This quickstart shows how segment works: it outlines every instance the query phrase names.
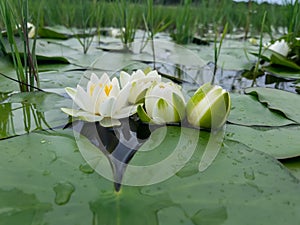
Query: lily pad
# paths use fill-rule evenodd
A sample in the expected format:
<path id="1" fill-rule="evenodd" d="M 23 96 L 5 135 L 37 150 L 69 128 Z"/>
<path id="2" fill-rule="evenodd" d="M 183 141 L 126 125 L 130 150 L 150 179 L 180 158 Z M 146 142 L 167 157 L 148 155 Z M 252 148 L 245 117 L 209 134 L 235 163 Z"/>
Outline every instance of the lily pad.
<path id="1" fill-rule="evenodd" d="M 55 71 L 43 72 L 39 73 L 40 85 L 42 89 L 46 90 L 50 88 L 59 88 L 72 87 L 76 87 L 82 78 L 84 73 L 82 70 L 73 70 L 69 71 Z"/>
<path id="2" fill-rule="evenodd" d="M 220 55 L 218 62 L 218 67 L 227 70 L 238 70 L 249 69 L 248 67 L 249 61 L 252 61 L 256 59 L 256 57 L 247 53 L 249 51 L 257 51 L 259 47 L 250 45 L 250 43 L 241 41 L 236 41 L 225 39 L 223 42 Z M 198 54 L 201 58 L 207 62 L 213 62 L 214 60 L 214 55 L 213 44 L 210 46 L 201 46 L 201 48 L 196 49 Z"/>
<path id="3" fill-rule="evenodd" d="M 260 102 L 265 103 L 266 103 L 268 108 L 282 112 L 286 117 L 298 123 L 300 123 L 300 96 L 296 94 L 276 89 L 266 88 L 247 88 L 245 91 L 246 94 L 257 95 Z"/>
<path id="4" fill-rule="evenodd" d="M 1 57 L 0 64 L 1 71 L 0 72 L 3 74 L 0 74 L 0 88 L 1 92 L 9 92 L 13 91 L 18 90 L 19 87 L 17 82 L 13 81 L 14 80 L 8 79 L 11 78 L 17 80 L 17 76 L 12 63 L 8 57 Z M 9 78 L 6 77 L 4 76 L 8 76 Z"/>
<path id="5" fill-rule="evenodd" d="M 17 224 L 21 222 L 23 224 L 41 224 L 43 221 L 44 214 L 52 210 L 52 205 L 48 203 L 43 203 L 38 200 L 34 194 L 28 194 L 21 191 L 22 190 L 14 189 L 8 190 L 0 189 L 0 207 L 1 211 L 0 216 L 0 224 Z"/>
<path id="6" fill-rule="evenodd" d="M 19 93 L 13 94 L 6 100 L 6 103 L 20 103 L 31 104 L 36 105 L 36 109 L 41 112 L 45 112 L 55 108 L 58 109 L 66 105 L 71 105 L 71 101 L 59 95 L 54 93 L 42 92 L 23 92 Z"/>
<path id="7" fill-rule="evenodd" d="M 143 187 L 123 186 L 119 193 L 113 192 L 113 184 L 96 173 L 85 172 L 81 169 L 86 163 L 80 154 L 70 131 L 57 131 L 49 133 L 35 133 L 1 141 L 0 162 L 0 190 L 12 190 L 17 189 L 27 195 L 12 195 L 9 200 L 1 195 L 1 205 L 0 221 L 15 221 L 27 225 L 24 218 L 32 215 L 32 211 L 17 206 L 22 202 L 27 201 L 28 197 L 32 199 L 30 208 L 41 209 L 52 209 L 40 215 L 41 221 L 45 224 L 53 225 L 58 224 L 76 224 L 81 225 L 94 224 L 96 220 L 104 224 L 129 224 L 137 225 L 142 223 L 149 224 L 170 224 L 179 225 L 184 221 L 188 224 L 200 224 L 204 222 L 208 223 L 237 225 L 242 224 L 282 224 L 287 222 L 291 225 L 298 224 L 300 217 L 299 213 L 300 189 L 299 181 L 271 157 L 265 154 L 251 149 L 242 144 L 226 141 L 219 154 L 209 168 L 203 172 L 183 177 L 174 176 L 158 184 Z M 20 217 L 17 217 L 13 214 L 8 215 L 4 213 L 8 207 L 13 210 L 18 208 Z M 155 175 L 163 171 L 156 171 Z M 62 198 L 64 203 L 60 205 Z M 255 221 L 250 219 L 256 217 Z M 201 153 L 201 148 L 197 148 Z M 149 161 L 145 158 L 145 162 Z"/>
<path id="8" fill-rule="evenodd" d="M 230 123 L 248 126 L 282 126 L 295 123 L 284 116 L 270 109 L 264 105 L 260 103 L 257 99 L 257 97 L 249 95 L 231 94 L 232 102 L 231 110 L 228 119 Z"/>
<path id="9" fill-rule="evenodd" d="M 267 66 L 263 67 L 264 70 L 269 73 L 273 74 L 274 76 L 286 79 L 299 79 L 300 77 L 300 72 L 299 70 L 291 69 L 286 67 L 282 67 L 278 66 L 270 65 L 271 66 Z"/>
<path id="10" fill-rule="evenodd" d="M 227 140 L 232 140 L 237 142 L 242 143 L 254 149 L 264 152 L 273 156 L 279 159 L 290 158 L 300 156 L 300 148 L 299 150 L 300 142 L 299 138 L 300 134 L 300 126 L 294 126 L 285 127 L 277 128 L 279 127 L 273 128 L 263 129 L 232 125 L 228 125 L 226 132 L 227 132 L 226 137 Z"/>
<path id="11" fill-rule="evenodd" d="M 291 193 L 298 192 L 299 181 L 271 157 L 263 153 L 256 151 L 234 142 L 226 141 L 214 163 L 204 172 L 182 178 L 174 177 L 163 183 L 147 187 L 142 188 L 142 192 L 151 196 L 155 196 L 156 194 L 167 193 L 171 198 L 184 212 L 187 218 L 191 218 L 195 224 L 236 224 L 266 224 L 270 223 L 279 224 L 284 223 L 285 220 L 292 224 L 297 224 L 295 216 L 298 206 L 297 200 L 292 202 L 288 199 Z M 164 218 L 173 217 L 174 210 L 164 211 Z M 288 186 L 286 182 L 295 183 Z M 256 217 L 255 221 L 250 219 Z M 178 185 L 181 181 L 182 185 Z M 283 190 L 286 188 L 290 190 Z"/>
<path id="12" fill-rule="evenodd" d="M 297 158 L 293 158 L 280 161 L 283 163 L 284 167 L 285 166 L 289 169 L 292 174 L 300 180 L 300 159 L 298 156 Z"/>
<path id="13" fill-rule="evenodd" d="M 284 67 L 288 67 L 288 68 L 300 71 L 300 66 L 295 63 L 292 61 L 291 61 L 285 57 L 275 52 L 273 52 L 272 56 L 271 54 L 271 59 L 270 59 L 272 64 L 280 65 Z"/>
<path id="14" fill-rule="evenodd" d="M 67 120 L 67 116 L 59 108 L 66 105 L 70 105 L 73 103 L 69 100 L 59 95 L 51 93 L 39 92 L 25 92 L 23 93 L 14 94 L 6 98 L 4 102 L 0 104 L 0 108 L 1 112 L 0 117 L 1 121 L 0 125 L 1 129 L 0 135 L 0 139 L 22 134 L 31 131 L 39 129 L 50 129 L 59 126 L 64 126 Z"/>
<path id="15" fill-rule="evenodd" d="M 60 25 L 55 25 L 57 26 L 47 27 L 49 26 L 42 27 L 38 29 L 38 35 L 43 38 L 52 38 L 63 39 L 67 39 L 73 35 L 73 32 L 69 29 L 64 26 Z"/>

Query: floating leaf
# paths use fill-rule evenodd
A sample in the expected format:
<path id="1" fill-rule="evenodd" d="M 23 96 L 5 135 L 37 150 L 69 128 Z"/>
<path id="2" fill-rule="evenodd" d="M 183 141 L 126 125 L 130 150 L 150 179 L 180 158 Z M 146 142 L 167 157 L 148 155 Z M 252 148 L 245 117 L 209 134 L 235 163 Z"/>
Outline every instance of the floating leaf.
<path id="1" fill-rule="evenodd" d="M 298 79 L 300 78 L 300 74 L 299 70 L 291 69 L 286 67 L 282 67 L 273 65 L 271 65 L 263 67 L 264 71 L 265 71 L 274 75 L 277 77 L 283 78 L 286 79 Z"/>
<path id="2" fill-rule="evenodd" d="M 274 64 L 279 65 L 290 68 L 296 70 L 300 71 L 300 66 L 298 65 L 292 61 L 291 61 L 285 57 L 277 53 L 273 52 L 273 54 L 271 56 L 271 63 Z"/>
<path id="3" fill-rule="evenodd" d="M 282 115 L 268 108 L 257 100 L 257 97 L 249 95 L 231 94 L 232 101 L 232 105 L 228 120 L 231 123 L 248 126 L 282 126 L 295 123 Z"/>
<path id="4" fill-rule="evenodd" d="M 33 130 L 40 129 L 50 129 L 59 126 L 64 126 L 67 120 L 67 116 L 59 108 L 73 103 L 69 100 L 57 94 L 44 92 L 24 92 L 15 94 L 5 98 L 7 99 L 4 102 L 0 104 L 0 139 L 22 134 Z"/>
<path id="5" fill-rule="evenodd" d="M 235 225 L 246 224 L 248 220 L 253 224 L 280 224 L 287 223 L 291 225 L 298 224 L 300 217 L 299 213 L 300 189 L 299 181 L 279 163 L 272 158 L 265 154 L 251 149 L 242 144 L 226 141 L 220 152 L 209 168 L 203 172 L 183 177 L 174 176 L 158 184 L 142 187 L 123 186 L 122 190 L 118 193 L 113 192 L 113 184 L 95 173 L 88 173 L 80 171 L 80 165 L 85 163 L 80 154 L 70 131 L 58 131 L 49 133 L 34 133 L 1 141 L 0 162 L 0 190 L 11 190 L 18 189 L 27 195 L 12 194 L 10 198 L 1 198 L 0 204 L 1 208 L 0 221 L 13 221 L 27 225 L 24 219 L 13 214 L 8 215 L 4 213 L 6 209 L 16 209 L 21 202 L 28 202 L 28 195 L 32 202 L 31 208 L 48 211 L 40 216 L 44 224 L 76 224 L 80 225 L 95 224 L 95 220 L 105 224 L 127 224 L 138 225 L 142 223 L 149 224 L 169 224 L 180 225 L 183 221 L 187 224 L 200 224 L 204 222 L 217 224 L 219 223 Z M 66 204 L 60 205 L 55 204 L 55 193 L 53 189 L 59 184 L 70 184 L 74 187 L 74 191 Z M 23 208 L 19 208 L 18 215 L 31 216 L 33 211 Z M 152 177 L 164 171 L 156 170 Z M 201 154 L 202 149 L 199 145 L 196 150 Z M 0 191 L 0 196 L 7 196 L 2 191 Z M 199 161 L 194 164 L 198 167 Z M 144 158 L 145 164 L 148 158 Z M 250 219 L 256 217 L 255 221 Z"/>
<path id="6" fill-rule="evenodd" d="M 288 118 L 298 123 L 300 123 L 300 96 L 296 94 L 276 89 L 266 88 L 247 88 L 244 93 L 248 94 L 257 95 L 260 102 L 265 103 L 266 103 L 268 108 L 280 111 L 281 112 Z"/>
<path id="7" fill-rule="evenodd" d="M 283 166 L 285 166 L 289 169 L 292 174 L 300 180 L 300 161 L 298 156 L 297 158 L 293 158 L 280 161 L 285 165 Z"/>
<path id="8" fill-rule="evenodd" d="M 0 73 L 0 88 L 1 92 L 11 92 L 19 89 L 19 87 L 18 83 L 10 79 L 8 79 L 11 78 L 17 80 L 17 76 L 12 63 L 8 57 L 1 57 L 0 64 L 1 71 L 0 72 L 5 75 L 5 76 L 2 75 Z M 9 77 L 10 78 L 4 77 L 7 76 Z"/>
<path id="9" fill-rule="evenodd" d="M 32 194 L 28 194 L 16 188 L 10 190 L 0 189 L 0 223 L 9 225 L 21 223 L 25 225 L 36 224 L 43 224 L 43 219 L 46 213 L 52 210 L 52 206 L 51 203 L 46 203 L 40 202 L 37 198 L 34 193 Z"/>
<path id="10" fill-rule="evenodd" d="M 264 152 L 273 156 L 279 159 L 295 157 L 300 155 L 300 148 L 299 150 L 300 142 L 300 126 L 294 126 L 277 128 L 262 129 L 240 126 L 232 125 L 228 125 L 226 132 L 226 139 L 231 140 L 242 143 L 254 149 Z"/>
<path id="11" fill-rule="evenodd" d="M 261 152 L 256 151 L 246 147 L 242 144 L 226 141 L 214 163 L 204 172 L 181 178 L 175 177 L 159 184 L 142 188 L 142 192 L 151 196 L 164 193 L 168 194 L 171 198 L 184 212 L 187 218 L 191 218 L 195 224 L 223 224 L 280 224 L 287 220 L 289 224 L 297 224 L 297 209 L 299 211 L 298 200 L 292 200 L 299 191 L 299 181 L 271 157 Z M 169 214 L 164 213 L 164 217 L 173 217 L 174 210 L 168 210 Z M 251 218 L 256 218 L 254 222 Z"/>
<path id="12" fill-rule="evenodd" d="M 69 29 L 64 26 L 60 25 L 55 25 L 57 26 L 47 27 L 49 26 L 41 27 L 38 30 L 38 35 L 43 38 L 48 38 L 67 39 L 73 35 L 73 32 Z"/>

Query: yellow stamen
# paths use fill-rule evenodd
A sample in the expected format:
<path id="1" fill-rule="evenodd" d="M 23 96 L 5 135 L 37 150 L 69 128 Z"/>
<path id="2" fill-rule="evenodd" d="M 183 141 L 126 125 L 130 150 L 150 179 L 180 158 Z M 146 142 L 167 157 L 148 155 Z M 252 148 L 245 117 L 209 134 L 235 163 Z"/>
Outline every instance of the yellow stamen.
<path id="1" fill-rule="evenodd" d="M 108 85 L 105 85 L 105 86 L 104 90 L 107 96 L 109 96 L 110 92 L 112 89 L 112 84 Z"/>

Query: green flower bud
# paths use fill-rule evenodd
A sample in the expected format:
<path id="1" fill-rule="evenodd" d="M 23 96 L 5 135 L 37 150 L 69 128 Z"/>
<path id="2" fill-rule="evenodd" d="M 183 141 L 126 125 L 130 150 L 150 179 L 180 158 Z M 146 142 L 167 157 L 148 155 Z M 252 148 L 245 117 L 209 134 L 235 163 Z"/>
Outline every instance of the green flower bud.
<path id="1" fill-rule="evenodd" d="M 206 83 L 200 87 L 190 99 L 187 104 L 187 108 L 186 109 L 188 122 L 192 125 L 196 127 L 211 129 L 216 129 L 224 125 L 229 114 L 231 105 L 230 94 L 221 87 L 216 85 L 211 85 L 210 83 Z"/>

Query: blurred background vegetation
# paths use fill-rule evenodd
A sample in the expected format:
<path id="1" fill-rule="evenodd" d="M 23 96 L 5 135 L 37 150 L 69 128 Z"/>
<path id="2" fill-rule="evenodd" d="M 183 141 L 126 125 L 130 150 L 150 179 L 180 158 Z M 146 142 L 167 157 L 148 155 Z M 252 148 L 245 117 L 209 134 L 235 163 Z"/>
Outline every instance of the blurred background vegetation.
<path id="1" fill-rule="evenodd" d="M 235 2 L 230 0 L 153 0 L 153 27 L 164 27 L 164 31 L 174 34 L 180 25 L 189 28 L 189 32 L 198 36 L 202 36 L 217 29 L 221 31 L 227 22 L 228 24 L 228 33 L 237 32 L 243 33 L 245 38 L 255 35 L 259 35 L 261 28 L 261 23 L 264 13 L 267 12 L 264 31 L 272 36 L 273 34 L 278 33 L 282 34 L 286 32 L 290 23 L 291 8 L 292 0 L 285 0 L 282 5 L 263 3 L 259 4 L 254 1 L 242 2 Z M 89 20 L 88 26 L 97 28 L 112 27 L 119 28 L 124 27 L 124 18 L 120 20 L 120 17 L 126 17 L 127 22 L 136 29 L 146 29 L 143 18 L 147 12 L 148 5 L 146 0 L 53 0 L 49 1 L 43 0 L 28 0 L 29 8 L 29 22 L 35 24 L 39 24 L 39 27 L 46 26 L 63 25 L 67 27 L 85 28 Z M 300 31 L 297 23 L 293 30 L 296 32 Z M 292 18 L 295 21 L 299 20 L 297 12 L 297 18 Z M 0 21 L 0 29 L 4 24 Z M 120 11 L 120 5 L 125 8 Z M 186 28 L 181 30 L 187 32 Z M 177 20 L 181 17 L 181 21 Z"/>

